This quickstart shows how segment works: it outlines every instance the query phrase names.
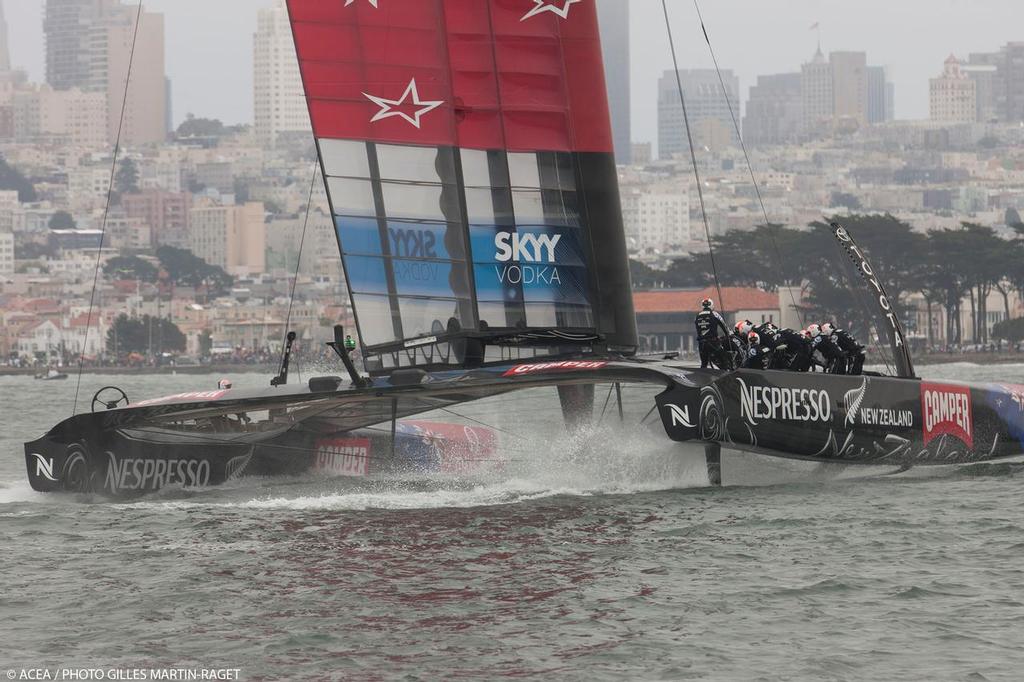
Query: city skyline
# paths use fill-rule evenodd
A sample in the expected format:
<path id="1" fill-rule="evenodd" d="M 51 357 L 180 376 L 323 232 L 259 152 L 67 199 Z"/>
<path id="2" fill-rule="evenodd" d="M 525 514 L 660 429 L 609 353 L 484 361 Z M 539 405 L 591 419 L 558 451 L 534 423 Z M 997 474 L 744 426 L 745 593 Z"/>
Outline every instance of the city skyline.
<path id="1" fill-rule="evenodd" d="M 732 70 L 739 76 L 742 102 L 759 75 L 792 72 L 813 55 L 818 34 L 809 27 L 819 22 L 823 51 L 865 50 L 871 63 L 885 66 L 898 92 L 897 119 L 927 119 L 929 103 L 929 79 L 935 77 L 949 53 L 987 52 L 1020 37 L 1014 3 L 1009 0 L 981 3 L 964 0 L 910 0 L 894 5 L 872 0 L 851 6 L 816 0 L 795 0 L 784 13 L 748 0 L 721 0 L 701 8 L 721 66 Z M 167 70 L 172 82 L 175 125 L 189 113 L 219 118 L 228 123 L 253 123 L 252 36 L 256 29 L 257 9 L 271 6 L 271 0 L 147 0 L 145 10 L 166 14 Z M 671 64 L 660 3 L 653 0 L 629 0 L 631 13 L 633 141 L 656 141 L 658 79 Z M 42 22 L 45 0 L 7 0 L 4 6 L 9 32 L 12 65 L 25 68 L 32 80 L 44 81 L 44 56 Z M 708 68 L 711 64 L 692 5 L 676 2 L 670 9 L 682 69 Z M 908 46 L 908 34 L 923 42 Z"/>

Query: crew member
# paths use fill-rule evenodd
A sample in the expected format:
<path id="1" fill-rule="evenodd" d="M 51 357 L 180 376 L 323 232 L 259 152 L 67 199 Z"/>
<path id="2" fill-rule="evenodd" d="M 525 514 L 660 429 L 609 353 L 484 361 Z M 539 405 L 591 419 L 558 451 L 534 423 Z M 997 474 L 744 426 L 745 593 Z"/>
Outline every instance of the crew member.
<path id="1" fill-rule="evenodd" d="M 813 352 L 807 336 L 803 333 L 787 328 L 782 328 L 777 335 L 778 343 L 776 350 L 778 357 L 778 368 L 790 371 L 807 372 L 810 368 L 813 362 L 812 358 Z"/>
<path id="2" fill-rule="evenodd" d="M 760 339 L 762 345 L 767 347 L 772 351 L 771 356 L 770 369 L 781 369 L 780 363 L 783 361 L 783 354 L 778 347 L 782 342 L 778 337 L 779 328 L 770 322 L 765 322 L 760 325 L 753 328 L 753 331 L 757 333 Z"/>
<path id="3" fill-rule="evenodd" d="M 772 350 L 763 344 L 761 339 L 757 332 L 751 331 L 748 335 L 748 349 L 742 367 L 745 369 L 768 369 L 770 363 L 772 358 Z"/>
<path id="4" fill-rule="evenodd" d="M 701 301 L 702 310 L 697 313 L 695 320 L 699 352 L 701 361 L 701 369 L 706 368 L 713 363 L 717 367 L 723 369 L 732 369 L 732 364 L 723 344 L 729 333 L 723 317 L 715 311 L 712 299 L 706 298 Z M 718 335 L 721 329 L 722 335 Z"/>
<path id="5" fill-rule="evenodd" d="M 828 337 L 822 334 L 821 327 L 815 323 L 806 328 L 810 336 L 813 351 L 821 355 L 823 359 L 819 364 L 824 368 L 825 372 L 835 374 L 844 374 L 846 369 L 844 352 Z"/>
<path id="6" fill-rule="evenodd" d="M 861 375 L 863 367 L 866 357 L 865 347 L 857 342 L 856 338 L 842 329 L 836 328 L 830 323 L 826 323 L 821 326 L 823 335 L 827 335 L 844 354 L 846 361 L 846 373 L 852 375 Z"/>
<path id="7" fill-rule="evenodd" d="M 729 339 L 734 360 L 733 366 L 737 367 L 741 366 L 745 358 L 747 349 L 747 336 L 753 327 L 752 323 L 748 320 L 744 320 L 736 323 L 734 327 L 734 331 L 730 334 Z"/>

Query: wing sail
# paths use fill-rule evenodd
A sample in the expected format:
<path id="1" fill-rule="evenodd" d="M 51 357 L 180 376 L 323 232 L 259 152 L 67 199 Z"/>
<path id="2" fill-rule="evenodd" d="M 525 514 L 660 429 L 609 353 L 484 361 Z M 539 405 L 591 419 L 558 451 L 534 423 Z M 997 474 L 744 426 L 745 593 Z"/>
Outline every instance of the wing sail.
<path id="1" fill-rule="evenodd" d="M 467 363 L 467 344 L 554 347 L 575 343 L 626 350 L 637 345 L 594 0 L 335 0 L 288 0 L 299 62 L 364 354 L 382 367 Z"/>

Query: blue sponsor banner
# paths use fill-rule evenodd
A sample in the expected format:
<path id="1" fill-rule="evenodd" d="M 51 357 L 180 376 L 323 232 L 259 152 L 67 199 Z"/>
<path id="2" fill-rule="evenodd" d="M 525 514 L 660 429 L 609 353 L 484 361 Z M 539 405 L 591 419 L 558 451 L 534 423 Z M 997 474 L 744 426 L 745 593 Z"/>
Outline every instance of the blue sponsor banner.
<path id="1" fill-rule="evenodd" d="M 382 255 L 380 235 L 377 218 L 370 217 L 336 216 L 335 221 L 343 252 L 347 254 L 370 255 Z"/>

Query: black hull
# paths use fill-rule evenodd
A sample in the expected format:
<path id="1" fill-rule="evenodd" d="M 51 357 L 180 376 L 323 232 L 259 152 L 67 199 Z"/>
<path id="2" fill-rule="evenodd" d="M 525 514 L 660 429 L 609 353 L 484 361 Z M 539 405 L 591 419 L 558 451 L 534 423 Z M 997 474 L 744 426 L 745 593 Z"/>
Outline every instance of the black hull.
<path id="1" fill-rule="evenodd" d="M 849 464 L 920 465 L 965 464 L 1020 456 L 1024 451 L 1024 385 L 942 383 L 876 376 L 843 376 L 748 370 L 725 372 L 689 368 L 670 362 L 588 358 L 429 373 L 396 373 L 393 378 L 379 377 L 366 387 L 352 388 L 333 381 L 313 380 L 313 388 L 293 385 L 256 391 L 219 391 L 183 394 L 67 419 L 41 438 L 24 446 L 29 479 L 35 491 L 100 491 L 109 494 L 131 494 L 170 486 L 201 487 L 220 484 L 239 476 L 290 474 L 319 468 L 330 474 L 355 475 L 411 469 L 432 470 L 446 466 L 438 457 L 404 448 L 402 432 L 393 442 L 388 429 L 392 420 L 525 388 L 581 386 L 612 383 L 638 383 L 664 386 L 656 401 L 666 434 L 671 440 L 702 442 L 784 458 Z M 479 449 L 478 435 L 462 448 Z M 407 443 L 424 441 L 415 434 Z"/>

